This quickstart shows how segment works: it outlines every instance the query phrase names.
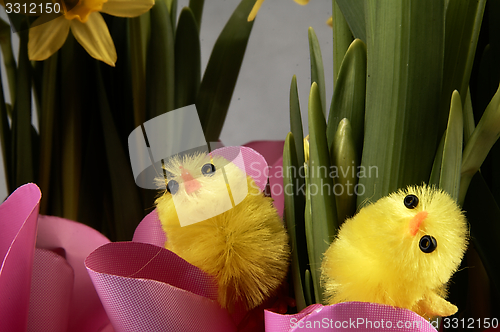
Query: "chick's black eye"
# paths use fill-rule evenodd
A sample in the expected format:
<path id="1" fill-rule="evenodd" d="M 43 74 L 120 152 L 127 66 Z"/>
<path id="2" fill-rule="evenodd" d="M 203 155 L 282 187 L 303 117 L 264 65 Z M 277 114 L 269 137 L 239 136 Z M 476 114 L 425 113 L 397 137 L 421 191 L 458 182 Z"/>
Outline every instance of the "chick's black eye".
<path id="1" fill-rule="evenodd" d="M 404 198 L 404 205 L 409 209 L 413 209 L 418 206 L 419 201 L 418 197 L 412 194 L 408 195 Z"/>
<path id="2" fill-rule="evenodd" d="M 210 163 L 209 163 L 202 165 L 201 171 L 204 176 L 211 176 L 215 173 L 215 169 L 216 170 L 214 165 Z"/>
<path id="3" fill-rule="evenodd" d="M 422 237 L 419 242 L 419 247 L 422 252 L 426 253 L 430 253 L 434 251 L 437 247 L 437 242 L 435 238 L 429 235 L 426 235 Z"/>
<path id="4" fill-rule="evenodd" d="M 178 191 L 179 187 L 179 186 L 178 182 L 174 180 L 169 180 L 167 184 L 167 191 L 171 193 L 173 195 Z"/>

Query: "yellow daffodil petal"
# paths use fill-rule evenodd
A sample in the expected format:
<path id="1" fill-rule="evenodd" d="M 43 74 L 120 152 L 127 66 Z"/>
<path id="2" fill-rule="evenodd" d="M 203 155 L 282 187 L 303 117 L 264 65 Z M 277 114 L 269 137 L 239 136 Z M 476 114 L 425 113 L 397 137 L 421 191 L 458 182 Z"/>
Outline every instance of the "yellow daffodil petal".
<path id="1" fill-rule="evenodd" d="M 49 57 L 62 47 L 68 35 L 70 28 L 70 21 L 66 20 L 63 15 L 44 24 L 36 25 L 37 20 L 41 19 L 41 17 L 34 22 L 33 27 L 29 29 L 29 34 L 28 49 L 29 59 L 39 61 L 47 59 Z"/>
<path id="2" fill-rule="evenodd" d="M 108 0 L 87 0 L 83 1 L 79 1 L 78 4 L 65 13 L 66 19 L 71 20 L 76 19 L 83 23 L 87 22 L 89 15 L 94 12 L 101 11 L 103 4 Z"/>
<path id="3" fill-rule="evenodd" d="M 117 58 L 116 50 L 107 26 L 102 16 L 97 12 L 90 14 L 86 23 L 83 23 L 77 20 L 71 20 L 71 29 L 76 39 L 85 49 L 91 56 L 112 66 L 114 66 Z"/>
<path id="4" fill-rule="evenodd" d="M 261 6 L 264 1 L 265 0 L 257 0 L 257 1 L 254 5 L 254 6 L 251 11 L 247 19 L 248 21 L 249 22 L 254 20 Z"/>
<path id="5" fill-rule="evenodd" d="M 265 0 L 257 0 L 257 1 L 251 11 L 247 19 L 248 21 L 249 22 L 254 20 L 258 12 L 264 1 Z M 301 5 L 305 5 L 308 4 L 309 0 L 295 0 L 295 2 Z"/>
<path id="6" fill-rule="evenodd" d="M 330 26 L 331 28 L 333 25 L 333 20 L 332 15 L 326 22 L 326 24 Z"/>
<path id="7" fill-rule="evenodd" d="M 114 16 L 125 17 L 135 17 L 140 15 L 146 12 L 151 9 L 155 2 L 154 0 L 110 0 L 104 4 L 101 11 Z"/>

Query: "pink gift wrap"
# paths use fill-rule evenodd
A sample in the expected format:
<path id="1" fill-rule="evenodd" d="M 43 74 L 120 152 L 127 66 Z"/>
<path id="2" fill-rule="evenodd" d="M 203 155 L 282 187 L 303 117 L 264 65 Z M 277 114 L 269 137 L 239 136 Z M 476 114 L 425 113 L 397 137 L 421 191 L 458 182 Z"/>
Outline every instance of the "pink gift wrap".
<path id="1" fill-rule="evenodd" d="M 360 302 L 346 302 L 328 306 L 324 306 L 320 304 L 315 304 L 306 308 L 299 313 L 292 315 L 283 315 L 265 310 L 265 322 L 266 332 L 284 332 L 307 331 L 312 332 L 335 331 L 355 331 L 359 332 L 378 331 L 388 332 L 390 331 L 413 332 L 436 332 L 436 329 L 426 320 L 417 314 L 409 310 L 380 304 Z"/>
<path id="2" fill-rule="evenodd" d="M 0 207 L 0 256 L 2 263 L 0 270 L 0 324 L 5 331 L 26 331 L 29 303 L 32 270 L 34 255 L 38 213 L 41 193 L 38 187 L 32 184 L 27 184 L 17 189 Z"/>
<path id="3" fill-rule="evenodd" d="M 109 242 L 103 235 L 89 227 L 66 219 L 38 215 L 39 204 L 41 197 L 40 189 L 34 184 L 27 184 L 17 189 L 0 207 L 0 255 L 2 262 L 0 273 L 0 330 L 12 332 L 37 331 L 64 332 L 68 331 L 85 332 L 113 331 L 84 265 L 84 258 L 97 247 Z"/>
<path id="4" fill-rule="evenodd" d="M 221 308 L 217 301 L 217 286 L 214 280 L 202 271 L 191 265 L 173 253 L 163 248 L 149 244 L 136 242 L 109 243 L 99 248 L 90 255 L 86 261 L 87 268 L 116 332 L 135 331 L 145 331 L 154 332 L 169 331 L 216 332 L 231 332 L 236 331 L 236 327 L 227 311 Z"/>

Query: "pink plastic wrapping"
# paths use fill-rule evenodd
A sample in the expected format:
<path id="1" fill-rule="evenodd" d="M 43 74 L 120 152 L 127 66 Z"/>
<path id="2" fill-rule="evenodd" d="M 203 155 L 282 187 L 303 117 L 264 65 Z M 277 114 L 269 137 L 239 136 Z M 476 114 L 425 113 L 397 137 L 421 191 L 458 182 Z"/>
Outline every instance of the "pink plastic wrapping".
<path id="1" fill-rule="evenodd" d="M 311 305 L 295 315 L 284 315 L 278 314 L 268 311 L 265 312 L 265 320 L 266 332 L 287 332 L 306 331 L 313 332 L 336 331 L 349 331 L 364 332 L 372 331 L 391 332 L 395 331 L 406 332 L 436 332 L 436 330 L 430 323 L 420 316 L 410 310 L 372 303 L 358 302 L 347 302 L 329 306 L 324 306 L 320 304 Z"/>
<path id="2" fill-rule="evenodd" d="M 116 332 L 137 331 L 159 332 L 163 331 L 222 332 L 234 332 L 236 328 L 228 312 L 220 307 L 216 300 L 217 296 L 217 287 L 215 281 L 203 272 L 185 261 L 173 253 L 163 248 L 145 243 L 131 242 L 121 242 L 108 244 L 97 249 L 86 259 L 86 265 Z"/>
<path id="3" fill-rule="evenodd" d="M 17 189 L 0 207 L 0 255 L 2 262 L 0 273 L 0 330 L 12 332 L 20 331 L 85 332 L 113 331 L 84 265 L 84 259 L 92 250 L 109 241 L 97 231 L 82 224 L 56 217 L 38 216 L 38 209 L 41 196 L 39 188 L 34 184 L 27 184 Z"/>

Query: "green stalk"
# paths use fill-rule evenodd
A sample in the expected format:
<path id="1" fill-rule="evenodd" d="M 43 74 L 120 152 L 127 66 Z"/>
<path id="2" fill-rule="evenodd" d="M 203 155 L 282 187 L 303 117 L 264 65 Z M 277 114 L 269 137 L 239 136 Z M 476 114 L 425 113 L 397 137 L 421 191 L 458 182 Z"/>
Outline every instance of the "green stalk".
<path id="1" fill-rule="evenodd" d="M 198 28 L 198 32 L 199 32 L 201 27 L 203 10 L 204 4 L 204 0 L 190 0 L 189 3 L 189 7 L 192 11 L 196 20 Z"/>
<path id="2" fill-rule="evenodd" d="M 62 68 L 61 87 L 62 105 L 64 105 L 64 112 L 62 112 L 62 124 L 61 153 L 62 171 L 61 175 L 62 187 L 63 217 L 76 221 L 78 214 L 78 206 L 80 190 L 80 186 L 82 162 L 82 129 L 81 125 L 82 107 L 82 99 L 88 90 L 81 80 L 73 74 L 73 68 L 75 61 L 86 55 L 81 52 L 74 38 L 70 35 L 61 51 Z"/>
<path id="3" fill-rule="evenodd" d="M 11 167 L 12 163 L 11 156 L 12 158 L 12 141 L 12 133 L 11 129 L 9 125 L 9 121 L 4 96 L 3 87 L 4 86 L 0 85 L 0 146 L 2 153 L 6 183 L 7 192 L 10 193 L 13 191 L 13 176 Z M 1 70 L 0 73 L 1 76 Z"/>
<path id="4" fill-rule="evenodd" d="M 195 104 L 200 84 L 201 76 L 201 50 L 197 24 L 193 13 L 189 7 L 184 7 L 181 12 L 175 38 L 175 109 L 190 105 Z"/>
<path id="5" fill-rule="evenodd" d="M 167 7 L 163 1 L 157 1 L 150 11 L 151 27 L 151 37 L 148 51 L 147 74 L 147 113 L 146 118 L 150 119 L 174 109 L 174 79 L 175 75 L 174 56 L 174 35 Z"/>
<path id="6" fill-rule="evenodd" d="M 40 152 L 39 185 L 41 190 L 47 197 L 51 197 L 51 187 L 50 189 L 51 180 L 53 140 L 54 136 L 54 125 L 59 125 L 55 116 L 56 102 L 59 95 L 58 87 L 57 72 L 59 52 L 57 52 L 44 62 L 42 90 L 42 98 L 40 114 Z M 41 201 L 41 213 L 48 214 L 48 207 L 49 199 L 45 199 Z"/>
<path id="7" fill-rule="evenodd" d="M 330 160 L 326 134 L 326 122 L 322 111 L 320 94 L 317 84 L 313 83 L 310 91 L 308 109 L 309 107 L 309 135 L 310 139 L 309 150 L 309 182 L 308 186 L 309 190 L 309 194 L 310 208 L 312 212 L 311 221 L 311 225 L 312 243 L 311 236 L 308 236 L 307 247 L 312 246 L 312 261 L 310 256 L 310 263 L 313 280 L 316 299 L 319 303 L 323 303 L 323 291 L 320 282 L 320 268 L 323 255 L 327 250 L 335 235 L 338 228 L 337 213 L 335 199 L 333 192 L 333 182 L 330 176 Z M 306 235 L 307 233 L 307 219 L 306 221 Z"/>
<path id="8" fill-rule="evenodd" d="M 146 66 L 147 52 L 150 36 L 150 14 L 148 12 L 138 17 L 128 19 L 130 26 L 130 50 L 131 72 L 131 79 L 133 98 L 134 121 L 135 127 L 140 126 L 146 119 L 145 115 L 146 103 Z"/>
<path id="9" fill-rule="evenodd" d="M 9 87 L 11 103 L 13 105 L 16 98 L 16 89 L 17 67 L 16 62 L 13 54 L 11 36 L 11 26 L 4 21 L 0 19 L 0 45 L 2 52 L 4 63 L 6 70 Z"/>
<path id="10" fill-rule="evenodd" d="M 330 110 L 328 117 L 327 132 L 328 146 L 331 151 L 334 137 L 337 131 L 340 121 L 345 118 L 349 120 L 352 127 L 352 133 L 357 156 L 361 156 L 363 144 L 365 109 L 366 80 L 367 72 L 367 56 L 365 43 L 359 39 L 355 39 L 350 45 L 343 59 L 334 89 Z"/>
<path id="11" fill-rule="evenodd" d="M 320 94 L 322 109 L 325 119 L 326 117 L 326 91 L 325 84 L 324 69 L 321 51 L 320 47 L 319 42 L 313 28 L 309 26 L 308 33 L 310 54 L 311 70 L 311 84 L 316 82 Z"/>
<path id="12" fill-rule="evenodd" d="M 334 191 L 336 199 L 337 217 L 339 224 L 343 223 L 346 219 L 353 216 L 356 210 L 356 198 L 357 172 L 359 164 L 350 123 L 348 119 L 344 118 L 340 122 L 331 147 L 330 154 L 330 158 L 337 173 L 334 176 Z"/>
<path id="13" fill-rule="evenodd" d="M 28 30 L 24 30 L 20 32 L 20 57 L 16 92 L 16 98 L 14 106 L 12 119 L 13 149 L 14 156 L 11 160 L 15 163 L 13 167 L 14 175 L 14 182 L 13 189 L 27 183 L 35 181 L 34 163 L 33 156 L 33 144 L 31 97 L 31 64 L 28 58 L 28 52 L 27 48 L 28 40 Z"/>
<path id="14" fill-rule="evenodd" d="M 283 168 L 284 170 L 283 183 L 285 203 L 284 217 L 290 239 L 290 245 L 292 252 L 291 271 L 293 287 L 298 310 L 301 310 L 307 306 L 304 293 L 304 289 L 305 281 L 302 274 L 307 268 L 307 248 L 305 242 L 305 234 L 304 223 L 299 222 L 300 215 L 304 210 L 304 205 L 300 203 L 299 190 L 296 173 L 299 169 L 295 147 L 294 137 L 292 133 L 289 133 L 286 138 L 283 153 Z"/>
<path id="15" fill-rule="evenodd" d="M 499 88 L 491 100 L 479 122 L 466 145 L 463 153 L 459 200 L 459 205 L 463 204 L 468 187 L 472 178 L 479 168 L 488 154 L 491 148 L 500 136 L 500 86 Z"/>
<path id="16" fill-rule="evenodd" d="M 458 200 L 460 181 L 460 175 L 462 159 L 463 126 L 462 106 L 459 92 L 455 90 L 452 95 L 451 104 L 447 128 L 445 137 L 439 181 L 439 187 L 449 193 L 452 198 L 456 201 Z"/>
<path id="17" fill-rule="evenodd" d="M 347 23 L 338 5 L 336 0 L 332 0 L 332 19 L 333 41 L 333 82 L 336 82 L 339 72 L 342 61 L 347 50 L 353 39 L 351 32 Z"/>

